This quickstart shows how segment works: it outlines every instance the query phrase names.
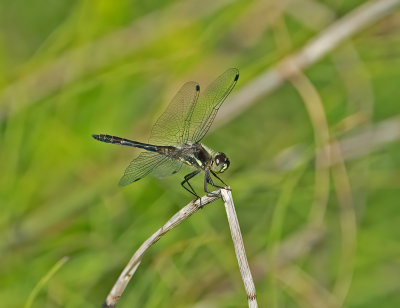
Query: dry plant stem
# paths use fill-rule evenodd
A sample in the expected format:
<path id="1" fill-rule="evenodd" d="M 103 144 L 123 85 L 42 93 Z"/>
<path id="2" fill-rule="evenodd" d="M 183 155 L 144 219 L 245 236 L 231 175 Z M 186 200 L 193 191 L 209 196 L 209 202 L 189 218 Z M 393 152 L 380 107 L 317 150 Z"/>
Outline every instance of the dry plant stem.
<path id="1" fill-rule="evenodd" d="M 169 231 L 181 223 L 206 205 L 220 198 L 221 195 L 220 190 L 215 190 L 212 194 L 205 196 L 200 199 L 191 202 L 173 216 L 159 229 L 141 245 L 139 249 L 134 254 L 124 269 L 108 295 L 104 304 L 104 307 L 115 307 L 118 301 L 130 280 L 139 266 L 145 252 L 163 236 Z"/>
<path id="2" fill-rule="evenodd" d="M 359 129 L 353 133 L 341 138 L 339 146 L 342 152 L 343 160 L 350 160 L 367 155 L 382 148 L 387 145 L 400 139 L 400 117 L 398 114 L 377 123 L 370 127 Z M 340 163 L 337 156 L 332 156 L 330 164 L 333 165 Z M 324 150 L 333 151 L 335 144 L 328 144 Z"/>
<path id="3" fill-rule="evenodd" d="M 337 197 L 339 202 L 340 212 L 340 220 L 342 235 L 342 249 L 339 266 L 339 272 L 334 286 L 333 291 L 342 304 L 343 303 L 349 291 L 354 271 L 354 264 L 357 239 L 357 224 L 351 187 L 349 177 L 343 159 L 339 143 L 335 141 L 332 146 L 331 155 L 333 157 L 339 162 L 332 167 L 332 175 Z"/>
<path id="4" fill-rule="evenodd" d="M 248 299 L 248 303 L 249 307 L 253 308 L 258 307 L 256 296 L 256 291 L 252 276 L 247 259 L 244 246 L 239 224 L 236 213 L 232 197 L 231 191 L 229 187 L 226 189 L 221 189 L 221 195 L 224 202 L 231 233 L 236 255 L 238 262 L 240 271 L 247 295 Z"/>
<path id="5" fill-rule="evenodd" d="M 272 68 L 268 70 L 243 87 L 234 95 L 232 95 L 228 103 L 223 105 L 220 112 L 218 113 L 214 128 L 231 120 L 235 117 L 241 114 L 243 110 L 248 108 L 264 96 L 279 87 L 285 80 L 294 75 L 298 71 L 308 67 L 315 63 L 331 51 L 336 47 L 375 22 L 385 17 L 397 8 L 400 4 L 400 0 L 380 0 L 378 1 L 369 1 L 361 5 L 340 19 L 336 21 L 309 41 L 301 50 L 285 58 Z"/>
<path id="6" fill-rule="evenodd" d="M 316 146 L 315 175 L 315 188 L 313 205 L 310 211 L 310 216 L 309 223 L 313 225 L 320 226 L 323 222 L 324 217 L 329 197 L 329 188 L 330 184 L 329 171 L 329 163 L 330 159 L 328 150 L 323 151 L 317 149 L 322 148 L 328 144 L 330 140 L 329 128 L 327 119 L 320 95 L 312 83 L 303 73 L 299 71 L 294 78 L 289 79 L 303 100 L 311 121 L 314 133 L 314 137 Z"/>

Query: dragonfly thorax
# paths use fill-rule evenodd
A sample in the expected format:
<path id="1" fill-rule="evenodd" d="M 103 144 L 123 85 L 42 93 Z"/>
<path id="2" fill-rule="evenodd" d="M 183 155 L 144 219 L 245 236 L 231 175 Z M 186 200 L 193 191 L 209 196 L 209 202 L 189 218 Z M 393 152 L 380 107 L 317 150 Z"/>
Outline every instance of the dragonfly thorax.
<path id="1" fill-rule="evenodd" d="M 202 162 L 202 169 L 206 168 L 210 169 L 216 173 L 222 173 L 229 168 L 230 162 L 228 158 L 225 154 L 221 152 L 217 152 L 205 145 L 201 143 L 197 143 L 194 147 L 198 149 L 196 155 L 198 159 Z"/>

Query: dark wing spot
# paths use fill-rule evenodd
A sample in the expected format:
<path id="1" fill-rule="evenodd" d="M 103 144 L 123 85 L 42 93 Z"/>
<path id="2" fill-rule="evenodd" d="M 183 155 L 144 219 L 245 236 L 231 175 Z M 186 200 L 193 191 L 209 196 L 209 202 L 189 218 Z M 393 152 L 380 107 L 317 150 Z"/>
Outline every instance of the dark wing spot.
<path id="1" fill-rule="evenodd" d="M 237 81 L 239 77 L 239 74 L 236 74 L 234 81 Z"/>
<path id="2" fill-rule="evenodd" d="M 200 87 L 197 83 L 196 87 L 196 91 L 200 91 Z"/>

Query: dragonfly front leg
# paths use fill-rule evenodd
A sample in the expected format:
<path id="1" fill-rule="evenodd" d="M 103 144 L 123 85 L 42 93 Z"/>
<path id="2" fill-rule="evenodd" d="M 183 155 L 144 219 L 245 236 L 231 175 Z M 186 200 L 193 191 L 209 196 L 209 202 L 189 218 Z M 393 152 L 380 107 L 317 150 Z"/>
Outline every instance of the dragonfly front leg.
<path id="1" fill-rule="evenodd" d="M 225 187 L 221 187 L 216 185 L 213 185 L 211 182 L 210 184 L 216 187 L 220 188 L 224 188 L 228 186 L 222 179 L 218 177 L 216 173 L 211 170 L 209 171 L 221 182 L 225 185 Z"/>
<path id="2" fill-rule="evenodd" d="M 193 172 L 184 176 L 184 181 L 181 182 L 181 186 L 186 190 L 192 194 L 198 199 L 200 198 L 195 191 L 189 182 L 190 179 L 197 175 L 200 171 L 201 170 L 197 170 Z M 185 183 L 187 183 L 189 187 L 188 189 L 185 185 Z"/>
<path id="3" fill-rule="evenodd" d="M 205 171 L 204 186 L 204 190 L 206 193 L 211 195 L 218 196 L 218 195 L 212 192 L 209 192 L 207 189 L 207 183 L 208 183 L 215 187 L 220 188 L 224 188 L 219 186 L 218 186 L 214 184 L 208 171 L 208 170 Z"/>

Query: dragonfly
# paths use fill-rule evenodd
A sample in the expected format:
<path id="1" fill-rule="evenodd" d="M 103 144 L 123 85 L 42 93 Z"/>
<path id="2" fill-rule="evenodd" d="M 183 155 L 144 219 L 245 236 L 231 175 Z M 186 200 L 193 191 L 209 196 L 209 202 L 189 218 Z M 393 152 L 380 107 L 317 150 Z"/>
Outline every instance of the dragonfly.
<path id="1" fill-rule="evenodd" d="M 197 198 L 200 198 L 189 181 L 199 173 L 204 172 L 204 191 L 209 194 L 207 187 L 208 184 L 218 188 L 224 188 L 214 183 L 213 176 L 226 186 L 228 185 L 217 175 L 227 170 L 230 165 L 230 159 L 222 152 L 218 152 L 208 147 L 201 142 L 211 126 L 219 109 L 238 81 L 239 71 L 235 68 L 229 68 L 208 86 L 204 92 L 200 93 L 200 85 L 193 81 L 185 83 L 176 94 L 166 109 L 157 120 L 153 126 L 147 143 L 140 142 L 106 134 L 92 134 L 93 138 L 102 142 L 138 148 L 144 150 L 128 165 L 118 185 L 124 186 L 137 181 L 152 173 L 155 177 L 160 178 L 177 173 L 184 164 L 192 168 L 192 172 L 184 176 L 181 186 Z"/>

